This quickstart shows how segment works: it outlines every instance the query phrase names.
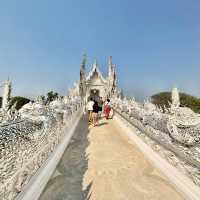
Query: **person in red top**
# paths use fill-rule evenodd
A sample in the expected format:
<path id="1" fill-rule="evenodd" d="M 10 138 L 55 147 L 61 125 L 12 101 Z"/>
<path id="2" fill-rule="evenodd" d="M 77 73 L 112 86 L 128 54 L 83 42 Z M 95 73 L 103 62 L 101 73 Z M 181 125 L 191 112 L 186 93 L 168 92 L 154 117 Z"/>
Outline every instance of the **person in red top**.
<path id="1" fill-rule="evenodd" d="M 105 102 L 104 112 L 106 119 L 109 119 L 110 112 L 111 110 L 111 106 L 110 99 L 107 99 L 106 104 Z"/>

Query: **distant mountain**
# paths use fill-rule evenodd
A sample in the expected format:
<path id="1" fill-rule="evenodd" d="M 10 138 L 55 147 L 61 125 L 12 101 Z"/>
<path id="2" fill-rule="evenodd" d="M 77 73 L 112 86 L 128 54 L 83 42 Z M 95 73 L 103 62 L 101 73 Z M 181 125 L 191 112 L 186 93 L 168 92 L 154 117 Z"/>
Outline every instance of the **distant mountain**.
<path id="1" fill-rule="evenodd" d="M 0 109 L 2 106 L 2 97 L 0 97 Z"/>
<path id="2" fill-rule="evenodd" d="M 191 108 L 194 112 L 200 113 L 200 99 L 198 98 L 185 93 L 180 93 L 180 99 L 181 107 L 187 107 Z M 171 92 L 163 92 L 156 94 L 152 96 L 151 95 L 152 103 L 153 103 L 163 108 L 164 106 L 169 107 L 169 102 L 172 102 L 171 97 Z"/>

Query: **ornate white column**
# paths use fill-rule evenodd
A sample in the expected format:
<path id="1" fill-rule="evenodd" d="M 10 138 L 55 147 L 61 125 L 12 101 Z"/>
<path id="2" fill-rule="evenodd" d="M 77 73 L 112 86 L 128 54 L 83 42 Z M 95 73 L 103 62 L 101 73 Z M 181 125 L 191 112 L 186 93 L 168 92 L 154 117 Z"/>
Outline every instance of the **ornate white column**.
<path id="1" fill-rule="evenodd" d="M 11 95 L 11 88 L 12 90 L 11 86 L 11 82 L 12 81 L 8 80 L 6 81 L 5 81 L 3 85 L 4 85 L 3 94 L 2 103 L 2 107 L 5 111 L 6 110 L 8 109 L 8 105 Z"/>
<path id="2" fill-rule="evenodd" d="M 180 104 L 180 100 L 179 93 L 178 89 L 176 87 L 172 89 L 172 94 L 171 99 L 172 97 L 172 102 L 171 109 L 174 110 L 178 108 L 179 108 Z"/>

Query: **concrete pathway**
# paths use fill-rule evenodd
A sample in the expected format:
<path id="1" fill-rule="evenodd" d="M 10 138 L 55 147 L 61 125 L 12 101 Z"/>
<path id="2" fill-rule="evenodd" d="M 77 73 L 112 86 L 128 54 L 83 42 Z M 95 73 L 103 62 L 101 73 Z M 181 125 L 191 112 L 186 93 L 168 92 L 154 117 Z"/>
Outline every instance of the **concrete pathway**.
<path id="1" fill-rule="evenodd" d="M 111 120 L 107 121 L 103 120 L 98 127 L 87 127 L 87 123 L 85 119 L 82 119 L 69 146 L 66 151 L 54 175 L 48 184 L 40 199 L 41 200 L 80 200 L 84 199 L 97 200 L 178 200 L 184 199 L 180 195 L 163 175 L 159 171 L 155 169 L 138 149 L 127 137 L 115 121 Z"/>
<path id="2" fill-rule="evenodd" d="M 89 161 L 88 164 L 88 169 L 85 174 L 83 184 L 86 188 L 88 184 L 92 183 L 90 190 L 90 199 L 93 200 L 172 200 L 170 199 L 177 200 L 183 199 L 171 185 L 167 179 L 157 170 L 155 169 L 138 149 L 133 142 L 129 140 L 115 121 L 111 120 L 107 122 L 105 121 L 98 127 L 94 127 L 90 128 L 89 140 L 90 144 L 87 151 Z"/>
<path id="3" fill-rule="evenodd" d="M 64 153 L 63 157 L 58 165 L 54 174 L 48 183 L 43 193 L 40 198 L 40 200 L 81 200 L 86 199 L 87 193 L 88 190 L 83 191 L 82 186 L 82 182 L 83 178 L 88 166 L 88 162 L 86 152 L 86 150 L 89 144 L 87 136 L 89 132 L 88 127 L 87 118 L 82 118 L 67 148 Z"/>

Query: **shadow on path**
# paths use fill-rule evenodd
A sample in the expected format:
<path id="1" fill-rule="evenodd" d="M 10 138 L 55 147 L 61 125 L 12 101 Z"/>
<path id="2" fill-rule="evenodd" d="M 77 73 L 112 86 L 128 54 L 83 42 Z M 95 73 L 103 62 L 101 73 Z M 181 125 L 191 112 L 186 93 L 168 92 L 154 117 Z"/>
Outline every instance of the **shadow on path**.
<path id="1" fill-rule="evenodd" d="M 98 127 L 103 126 L 108 124 L 108 122 L 102 122 L 97 125 Z"/>
<path id="2" fill-rule="evenodd" d="M 82 186 L 83 178 L 85 173 L 88 168 L 88 155 L 86 155 L 86 150 L 89 144 L 88 138 L 87 137 L 89 132 L 88 127 L 88 123 L 86 117 L 83 117 L 80 122 L 67 148 L 64 153 L 62 158 L 55 171 L 48 183 L 39 200 L 82 200 L 86 199 L 89 200 L 90 198 L 89 192 L 92 185 L 92 183 L 90 183 L 85 191 L 83 191 Z"/>

